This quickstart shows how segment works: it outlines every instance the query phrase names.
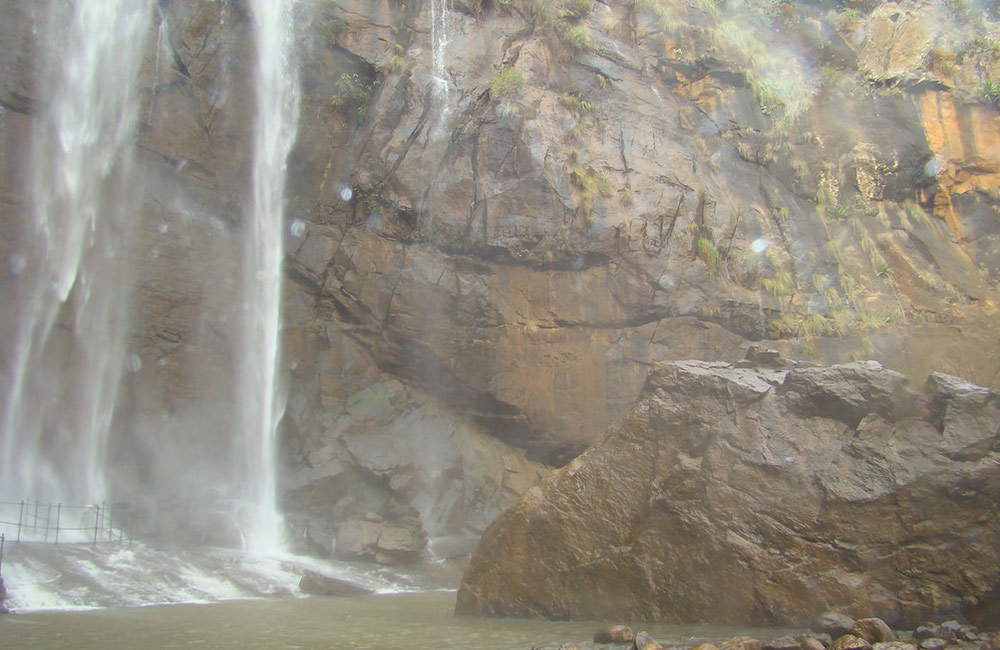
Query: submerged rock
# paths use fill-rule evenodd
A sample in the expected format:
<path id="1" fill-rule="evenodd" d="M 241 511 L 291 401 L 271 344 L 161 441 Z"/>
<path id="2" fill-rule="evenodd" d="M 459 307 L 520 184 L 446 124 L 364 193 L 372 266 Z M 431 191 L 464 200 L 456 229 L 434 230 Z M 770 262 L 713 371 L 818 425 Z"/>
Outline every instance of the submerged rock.
<path id="1" fill-rule="evenodd" d="M 596 643 L 628 643 L 634 641 L 635 637 L 635 633 L 630 627 L 622 625 L 616 625 L 601 629 L 594 634 L 593 641 Z"/>
<path id="2" fill-rule="evenodd" d="M 848 633 L 853 629 L 855 622 L 853 618 L 837 612 L 825 612 L 818 617 L 814 628 L 819 631 L 830 635 L 831 637 L 836 638 Z"/>
<path id="3" fill-rule="evenodd" d="M 373 593 L 371 590 L 351 582 L 331 577 L 312 571 L 306 570 L 299 581 L 299 588 L 304 594 L 318 596 L 337 596 L 342 597 L 362 595 Z"/>
<path id="4" fill-rule="evenodd" d="M 896 636 L 892 629 L 880 618 L 872 617 L 857 620 L 851 630 L 851 633 L 865 639 L 872 644 L 883 642 L 890 642 L 896 640 Z"/>
<path id="5" fill-rule="evenodd" d="M 1000 423 L 995 392 L 960 388 L 943 398 L 933 383 L 924 396 L 907 389 L 900 375 L 870 363 L 780 371 L 737 368 L 728 364 L 691 361 L 662 364 L 652 369 L 637 407 L 581 456 L 533 488 L 489 527 L 462 581 L 455 611 L 525 616 L 758 624 L 805 625 L 829 607 L 848 613 L 870 612 L 898 624 L 915 624 L 937 613 L 958 611 L 971 602 L 988 612 L 1000 574 L 1000 531 L 990 513 L 1000 498 L 1000 453 L 952 454 L 970 410 L 983 419 L 982 438 L 994 436 Z M 878 642 L 893 638 L 884 623 L 826 617 L 825 629 L 840 632 L 848 626 Z M 935 399 L 944 407 L 943 432 L 931 421 Z M 871 643 L 855 636 L 837 643 L 861 647 Z"/>
<path id="6" fill-rule="evenodd" d="M 830 647 L 830 650 L 872 650 L 871 644 L 865 639 L 859 636 L 852 634 L 845 634 L 834 640 Z"/>
<path id="7" fill-rule="evenodd" d="M 719 645 L 719 650 L 762 650 L 762 643 L 760 640 L 745 636 L 737 636 L 727 640 Z"/>
<path id="8" fill-rule="evenodd" d="M 911 643 L 896 641 L 889 642 L 879 642 L 872 645 L 873 650 L 916 650 L 917 646 Z"/>
<path id="9" fill-rule="evenodd" d="M 920 650 L 942 650 L 948 646 L 948 641 L 944 639 L 935 637 L 930 637 L 920 641 L 919 646 Z"/>
<path id="10" fill-rule="evenodd" d="M 644 631 L 640 631 L 636 635 L 630 650 L 663 650 L 663 646 Z"/>
<path id="11" fill-rule="evenodd" d="M 764 642 L 762 646 L 762 650 L 802 650 L 803 646 L 801 641 L 799 638 L 792 636 L 783 636 Z"/>
<path id="12" fill-rule="evenodd" d="M 803 635 L 798 638 L 801 650 L 825 650 L 832 641 L 825 643 L 819 639 L 813 636 Z"/>

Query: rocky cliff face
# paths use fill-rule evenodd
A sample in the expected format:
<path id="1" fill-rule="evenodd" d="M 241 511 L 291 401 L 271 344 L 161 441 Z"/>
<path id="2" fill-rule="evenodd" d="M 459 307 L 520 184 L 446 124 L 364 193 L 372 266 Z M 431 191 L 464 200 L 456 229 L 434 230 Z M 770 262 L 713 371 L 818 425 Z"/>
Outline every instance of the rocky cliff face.
<path id="1" fill-rule="evenodd" d="M 611 620 L 807 625 L 822 611 L 875 612 L 899 625 L 913 625 L 928 617 L 961 613 L 974 619 L 995 609 L 1000 566 L 995 509 L 1000 493 L 1000 395 L 950 376 L 932 373 L 922 395 L 907 390 L 904 377 L 871 361 L 826 367 L 772 360 L 771 368 L 750 361 L 733 364 L 693 361 L 660 365 L 651 372 L 638 406 L 583 455 L 548 477 L 490 526 L 461 584 L 456 610 L 461 613 Z"/>
<path id="2" fill-rule="evenodd" d="M 787 347 L 827 361 L 872 356 L 917 375 L 939 367 L 988 383 L 1000 362 L 989 320 L 995 309 L 995 213 L 990 192 L 1000 122 L 988 97 L 978 94 L 993 71 L 992 24 L 934 4 L 890 5 L 834 13 L 821 4 L 749 5 L 749 13 L 681 3 L 457 3 L 446 6 L 447 30 L 433 27 L 431 5 L 403 5 L 393 19 L 381 5 L 324 4 L 311 23 L 318 48 L 350 59 L 334 71 L 305 66 L 318 108 L 338 108 L 300 139 L 298 208 L 309 225 L 291 259 L 297 280 L 350 323 L 349 334 L 374 353 L 379 363 L 474 415 L 495 434 L 548 461 L 563 462 L 585 446 L 633 403 L 650 361 L 688 357 L 735 358 L 746 339 L 788 339 Z M 443 66 L 433 67 L 437 47 L 443 52 Z M 350 202 L 339 192 L 346 184 L 354 190 Z M 951 67 L 933 64 L 951 52 Z"/>
<path id="3" fill-rule="evenodd" d="M 549 464 L 564 464 L 630 409 L 653 363 L 684 358 L 736 359 L 749 340 L 767 339 L 786 350 L 828 362 L 875 357 L 916 377 L 938 368 L 984 383 L 996 381 L 1000 347 L 996 326 L 998 142 L 996 17 L 953 3 L 748 2 L 448 0 L 301 0 L 296 9 L 302 101 L 298 141 L 290 160 L 284 344 L 290 405 L 283 425 L 285 503 L 324 548 L 348 519 L 361 555 L 387 557 L 370 525 L 404 525 L 402 555 L 428 535 L 474 534 Z M 187 490 L 229 453 L 232 424 L 219 407 L 232 402 L 234 276 L 249 180 L 254 102 L 249 11 L 241 1 L 190 3 L 160 0 L 147 42 L 138 151 L 143 193 L 131 304 L 135 325 L 130 353 L 142 361 L 126 379 L 112 454 L 123 483 L 168 485 L 183 511 L 201 499 Z M 13 260 L 30 200 L 26 159 L 32 122 L 44 114 L 32 29 L 44 19 L 34 2 L 5 2 L 0 99 L 0 254 Z M 446 445 L 447 467 L 408 458 L 417 430 Z M 369 429 L 401 450 L 392 460 L 374 457 Z M 476 470 L 486 457 L 512 459 L 504 469 Z M 10 272 L 0 290 L 5 303 L 18 289 Z M 526 450 L 532 462 L 492 441 Z M 480 440 L 471 458 L 463 440 Z"/>

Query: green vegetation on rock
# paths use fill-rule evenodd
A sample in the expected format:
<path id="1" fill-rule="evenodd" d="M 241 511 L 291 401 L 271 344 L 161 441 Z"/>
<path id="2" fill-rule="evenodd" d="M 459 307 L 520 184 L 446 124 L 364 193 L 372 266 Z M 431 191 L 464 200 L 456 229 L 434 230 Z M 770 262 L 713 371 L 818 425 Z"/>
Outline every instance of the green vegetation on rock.
<path id="1" fill-rule="evenodd" d="M 696 257 L 702 261 L 708 268 L 710 272 L 715 273 L 722 264 L 722 258 L 714 243 L 709 239 L 705 237 L 699 237 L 696 242 L 695 247 Z"/>
<path id="2" fill-rule="evenodd" d="M 359 121 L 363 122 L 367 115 L 368 105 L 375 88 L 375 83 L 364 79 L 358 73 L 343 73 L 334 83 L 334 93 L 331 100 L 331 104 L 334 108 L 351 110 L 355 112 Z"/>
<path id="3" fill-rule="evenodd" d="M 494 76 L 490 83 L 489 89 L 491 98 L 497 101 L 512 99 L 516 94 L 525 81 L 524 75 L 521 71 L 514 68 L 503 67 Z"/>

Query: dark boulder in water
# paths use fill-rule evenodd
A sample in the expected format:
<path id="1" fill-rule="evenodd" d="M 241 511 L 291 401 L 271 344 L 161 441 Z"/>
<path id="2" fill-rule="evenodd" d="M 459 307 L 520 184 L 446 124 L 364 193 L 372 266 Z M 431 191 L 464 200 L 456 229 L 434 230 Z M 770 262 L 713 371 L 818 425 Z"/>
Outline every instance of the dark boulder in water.
<path id="1" fill-rule="evenodd" d="M 630 627 L 622 625 L 616 625 L 604 628 L 595 633 L 593 640 L 596 643 L 628 643 L 635 640 L 635 633 Z"/>
<path id="2" fill-rule="evenodd" d="M 364 595 L 373 593 L 371 590 L 351 582 L 331 577 L 312 571 L 305 571 L 298 586 L 304 594 L 316 596 L 335 596 L 342 597 Z"/>

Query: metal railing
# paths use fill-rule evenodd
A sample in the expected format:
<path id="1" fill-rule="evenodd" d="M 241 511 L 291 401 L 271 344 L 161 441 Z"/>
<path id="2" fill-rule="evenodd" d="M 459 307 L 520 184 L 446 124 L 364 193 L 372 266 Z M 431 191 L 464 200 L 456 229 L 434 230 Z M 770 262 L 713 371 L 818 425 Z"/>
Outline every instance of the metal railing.
<path id="1" fill-rule="evenodd" d="M 94 545 L 101 543 L 123 543 L 126 539 L 124 528 L 115 526 L 114 507 L 105 503 L 80 506 L 27 500 L 18 502 L 0 502 L 0 534 L 7 540 L 16 543 L 24 542 L 61 544 L 70 543 L 74 544 L 87 543 Z M 132 542 L 130 535 L 126 540 Z"/>

